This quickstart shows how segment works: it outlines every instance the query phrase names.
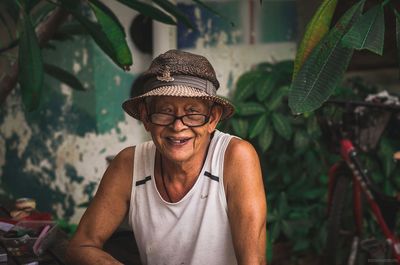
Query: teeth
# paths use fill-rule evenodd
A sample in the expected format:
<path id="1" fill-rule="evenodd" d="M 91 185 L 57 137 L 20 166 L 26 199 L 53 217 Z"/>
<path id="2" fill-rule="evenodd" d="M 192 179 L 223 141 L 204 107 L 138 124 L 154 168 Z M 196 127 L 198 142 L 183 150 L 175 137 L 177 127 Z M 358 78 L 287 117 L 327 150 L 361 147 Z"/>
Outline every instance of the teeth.
<path id="1" fill-rule="evenodd" d="M 186 141 L 186 139 L 180 139 L 182 140 L 178 139 L 175 139 L 169 138 L 171 142 L 176 143 L 182 143 Z"/>

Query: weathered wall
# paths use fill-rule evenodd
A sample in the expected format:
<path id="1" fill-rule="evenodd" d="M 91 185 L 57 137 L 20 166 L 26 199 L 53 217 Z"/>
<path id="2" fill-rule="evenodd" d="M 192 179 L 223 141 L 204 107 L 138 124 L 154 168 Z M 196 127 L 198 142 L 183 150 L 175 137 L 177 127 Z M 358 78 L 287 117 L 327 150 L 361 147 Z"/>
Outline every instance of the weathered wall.
<path id="1" fill-rule="evenodd" d="M 57 43 L 57 50 L 44 52 L 45 61 L 59 65 L 76 74 L 85 85 L 87 92 L 75 91 L 46 76 L 46 93 L 40 109 L 30 114 L 23 111 L 18 89 L 8 98 L 0 113 L 0 193 L 9 195 L 15 198 L 25 196 L 36 198 L 40 209 L 53 212 L 62 217 L 77 223 L 84 209 L 76 206 L 91 199 L 107 165 L 105 157 L 114 155 L 123 148 L 147 140 L 148 136 L 137 122 L 123 113 L 120 105 L 129 94 L 130 86 L 135 77 L 149 65 L 152 56 L 142 54 L 132 46 L 134 58 L 134 66 L 131 72 L 125 73 L 111 63 L 90 39 L 82 38 L 76 41 Z M 258 1 L 214 1 L 209 4 L 229 18 L 224 21 L 184 1 L 180 6 L 191 18 L 199 28 L 198 32 L 188 30 L 181 25 L 178 26 L 178 48 L 206 55 L 214 66 L 221 83 L 220 94 L 230 96 L 239 75 L 257 63 L 264 61 L 277 61 L 294 57 L 295 50 L 296 14 L 295 0 L 279 1 L 264 1 L 261 9 Z M 135 13 L 113 2 L 113 8 L 124 25 L 128 28 Z"/>

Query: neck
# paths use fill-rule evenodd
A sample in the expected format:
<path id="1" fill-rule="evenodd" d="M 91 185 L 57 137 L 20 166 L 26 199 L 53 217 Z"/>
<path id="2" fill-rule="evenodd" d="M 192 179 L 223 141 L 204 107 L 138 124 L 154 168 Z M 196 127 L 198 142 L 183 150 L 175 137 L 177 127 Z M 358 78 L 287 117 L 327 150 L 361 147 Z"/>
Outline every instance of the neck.
<path id="1" fill-rule="evenodd" d="M 177 163 L 170 160 L 164 157 L 159 153 L 158 157 L 159 161 L 159 177 L 157 183 L 158 189 L 164 193 L 163 197 L 170 202 L 174 202 L 178 201 L 184 197 L 194 185 L 199 175 L 205 161 L 207 154 L 208 150 L 208 146 L 195 160 L 183 163 Z"/>

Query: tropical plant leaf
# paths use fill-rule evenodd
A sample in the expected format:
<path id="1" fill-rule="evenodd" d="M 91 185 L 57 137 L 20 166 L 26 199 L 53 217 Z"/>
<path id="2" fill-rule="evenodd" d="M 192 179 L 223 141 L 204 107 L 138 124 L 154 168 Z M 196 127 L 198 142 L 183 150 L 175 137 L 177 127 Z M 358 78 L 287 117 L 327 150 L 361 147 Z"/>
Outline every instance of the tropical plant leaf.
<path id="1" fill-rule="evenodd" d="M 124 65 L 123 62 L 118 61 L 119 58 L 112 42 L 104 32 L 101 25 L 97 23 L 91 21 L 82 15 L 80 13 L 74 1 L 72 2 L 69 0 L 61 0 L 63 9 L 64 8 L 73 15 L 75 19 L 79 21 L 82 26 L 86 29 L 96 43 L 115 63 L 123 69 L 127 69 L 130 65 Z"/>
<path id="2" fill-rule="evenodd" d="M 259 70 L 268 72 L 272 72 L 270 71 L 276 66 L 272 63 L 268 62 L 263 62 L 261 63 L 260 63 L 256 65 L 256 69 Z"/>
<path id="3" fill-rule="evenodd" d="M 53 39 L 57 40 L 62 39 L 60 40 L 68 39 L 72 39 L 74 35 L 87 35 L 88 33 L 88 31 L 83 28 L 79 23 L 65 23 L 59 27 L 56 33 L 54 34 Z"/>
<path id="4" fill-rule="evenodd" d="M 281 231 L 281 222 L 276 222 L 271 225 L 271 235 L 270 235 L 273 241 L 277 240 L 280 235 Z"/>
<path id="5" fill-rule="evenodd" d="M 266 99 L 273 89 L 280 77 L 280 73 L 271 72 L 273 73 L 264 73 L 259 79 L 256 83 L 256 94 L 257 98 L 259 101 L 263 101 Z"/>
<path id="6" fill-rule="evenodd" d="M 176 23 L 171 16 L 168 15 L 161 10 L 153 6 L 137 0 L 116 0 L 119 2 L 124 5 L 133 9 L 146 16 L 163 23 L 171 25 L 176 25 Z"/>
<path id="7" fill-rule="evenodd" d="M 347 31 L 355 22 L 360 17 L 364 4 L 365 0 L 362 0 L 351 7 L 340 19 L 335 26 L 320 42 L 315 48 L 303 65 L 292 84 L 289 96 L 289 106 L 293 113 L 297 114 L 312 111 L 319 107 L 327 100 L 334 90 L 335 87 L 340 83 L 349 63 L 353 53 L 353 49 L 345 47 L 341 42 L 342 38 Z"/>
<path id="8" fill-rule="evenodd" d="M 194 2 L 198 5 L 212 13 L 226 21 L 230 21 L 230 23 L 233 27 L 234 26 L 236 25 L 228 18 L 226 16 L 212 8 L 210 5 L 204 3 L 204 1 L 196 0 L 191 0 Z"/>
<path id="9" fill-rule="evenodd" d="M 254 122 L 251 127 L 250 132 L 249 138 L 252 139 L 260 134 L 265 128 L 265 126 L 267 122 L 267 117 L 265 113 L 264 115 L 260 115 Z"/>
<path id="10" fill-rule="evenodd" d="M 290 140 L 292 134 L 292 130 L 289 119 L 285 116 L 279 113 L 273 113 L 272 116 L 272 121 L 276 132 L 285 139 L 288 140 Z"/>
<path id="11" fill-rule="evenodd" d="M 167 0 L 151 0 L 163 9 L 172 15 L 178 20 L 182 22 L 185 26 L 193 30 L 194 28 L 193 24 L 192 23 L 188 18 L 178 7 Z"/>
<path id="12" fill-rule="evenodd" d="M 89 0 L 89 4 L 95 15 L 99 24 L 101 25 L 103 31 L 110 41 L 112 46 L 115 53 L 116 59 L 121 67 L 122 66 L 125 70 L 129 70 L 129 68 L 132 64 L 132 55 L 129 47 L 125 38 L 126 37 L 124 29 L 115 15 L 110 9 L 98 0 Z"/>
<path id="13" fill-rule="evenodd" d="M 293 74 L 294 62 L 293 60 L 284 60 L 278 62 L 273 65 L 273 71 L 279 73 L 281 78 L 284 82 L 289 84 L 291 82 L 290 78 L 292 75 Z"/>
<path id="14" fill-rule="evenodd" d="M 284 86 L 277 89 L 277 90 L 270 98 L 268 102 L 266 104 L 266 108 L 267 106 L 268 110 L 272 111 L 278 108 L 282 103 L 282 101 L 283 97 L 287 95 L 289 91 L 289 87 L 288 86 Z"/>
<path id="15" fill-rule="evenodd" d="M 243 103 L 239 103 L 237 106 L 237 113 L 242 116 L 247 116 L 252 115 L 265 113 L 266 111 L 265 107 L 259 103 L 255 102 L 247 102 Z"/>
<path id="16" fill-rule="evenodd" d="M 72 74 L 57 66 L 49 64 L 44 64 L 44 71 L 51 76 L 66 84 L 72 88 L 78 90 L 82 91 L 86 90 L 81 83 L 78 78 L 77 78 Z"/>
<path id="17" fill-rule="evenodd" d="M 235 102 L 240 102 L 244 101 L 254 94 L 255 90 L 255 85 L 254 87 L 255 82 L 259 79 L 263 72 L 259 71 L 251 71 L 246 73 L 245 73 L 239 77 L 238 81 L 237 81 L 235 93 L 233 98 Z"/>
<path id="18" fill-rule="evenodd" d="M 288 222 L 285 220 L 283 220 L 282 223 L 282 230 L 285 235 L 289 238 L 292 238 L 293 234 L 293 232 L 292 225 Z"/>
<path id="19" fill-rule="evenodd" d="M 311 137 L 316 137 L 320 136 L 321 132 L 320 127 L 318 124 L 317 118 L 314 116 L 307 119 L 307 134 Z"/>
<path id="20" fill-rule="evenodd" d="M 297 51 L 294 66 L 292 78 L 294 80 L 297 74 L 304 62 L 308 57 L 311 52 L 329 30 L 332 18 L 337 4 L 337 0 L 324 0 L 308 24 L 304 35 Z"/>
<path id="21" fill-rule="evenodd" d="M 232 124 L 233 129 L 235 133 L 235 134 L 244 139 L 247 138 L 249 123 L 247 119 L 239 118 L 232 118 L 231 122 Z"/>
<path id="22" fill-rule="evenodd" d="M 307 147 L 309 143 L 309 139 L 307 135 L 304 131 L 300 130 L 297 130 L 294 137 L 294 146 L 296 149 L 303 150 Z"/>
<path id="23" fill-rule="evenodd" d="M 347 47 L 352 48 L 359 50 L 366 49 L 379 55 L 383 55 L 385 26 L 384 21 L 384 10 L 382 5 L 379 4 L 369 10 L 364 14 L 360 18 L 351 28 L 344 36 L 342 41 Z"/>
<path id="24" fill-rule="evenodd" d="M 24 12 L 22 12 L 22 27 L 20 35 L 18 60 L 19 64 L 19 69 L 18 80 L 21 87 L 22 99 L 27 110 L 30 111 L 35 110 L 39 106 L 41 94 L 43 86 L 43 65 L 40 47 L 39 46 L 37 37 L 29 16 Z"/>
<path id="25" fill-rule="evenodd" d="M 55 6 L 51 4 L 45 3 L 43 5 L 41 4 L 36 10 L 35 8 L 35 12 L 32 12 L 31 17 L 34 24 L 37 25 L 52 11 L 54 10 Z"/>
<path id="26" fill-rule="evenodd" d="M 263 152 L 267 151 L 270 146 L 271 145 L 274 134 L 274 132 L 271 124 L 267 122 L 262 133 L 258 136 L 258 142 L 260 147 Z"/>

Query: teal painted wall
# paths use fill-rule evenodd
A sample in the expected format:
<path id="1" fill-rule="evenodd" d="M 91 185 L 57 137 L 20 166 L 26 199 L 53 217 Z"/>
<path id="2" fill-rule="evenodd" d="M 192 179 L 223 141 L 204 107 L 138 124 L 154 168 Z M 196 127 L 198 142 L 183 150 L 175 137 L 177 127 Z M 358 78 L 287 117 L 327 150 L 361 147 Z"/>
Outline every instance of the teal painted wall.
<path id="1" fill-rule="evenodd" d="M 56 50 L 47 50 L 43 53 L 44 59 L 47 63 L 54 64 L 75 74 L 86 87 L 87 91 L 76 91 L 50 77 L 46 76 L 42 101 L 38 110 L 28 113 L 23 111 L 18 88 L 10 96 L 0 112 L 0 138 L 3 143 L 0 160 L 1 165 L 0 192 L 5 195 L 13 198 L 26 197 L 36 198 L 40 210 L 54 213 L 60 218 L 71 219 L 76 212 L 78 205 L 92 198 L 103 170 L 98 169 L 90 176 L 82 174 L 75 163 L 85 163 L 84 158 L 86 150 L 85 144 L 90 143 L 90 139 L 112 134 L 109 138 L 114 137 L 124 145 L 128 145 L 127 138 L 117 124 L 126 121 L 121 106 L 122 101 L 128 97 L 131 83 L 135 76 L 124 72 L 115 66 L 100 52 L 95 44 L 87 36 L 74 41 L 56 42 Z M 105 145 L 94 152 L 99 158 L 97 163 L 105 165 L 105 157 L 116 153 Z M 79 197 L 74 192 L 80 192 Z M 96 165 L 87 165 L 92 167 Z"/>
<path id="2" fill-rule="evenodd" d="M 0 111 L 0 194 L 15 198 L 22 197 L 32 197 L 36 199 L 40 210 L 51 212 L 59 218 L 64 218 L 77 223 L 85 209 L 77 206 L 90 201 L 107 166 L 106 157 L 114 155 L 127 146 L 136 144 L 149 139 L 139 122 L 128 117 L 121 109 L 121 103 L 128 97 L 131 84 L 138 74 L 124 72 L 113 64 L 89 38 L 82 37 L 73 41 L 55 42 L 56 50 L 45 50 L 44 55 L 46 62 L 58 65 L 75 74 L 86 87 L 88 91 L 75 91 L 50 77 L 46 77 L 43 99 L 39 110 L 31 113 L 24 113 L 18 88 L 9 96 Z M 235 28 L 229 22 L 221 21 L 199 9 L 192 6 L 182 5 L 183 9 L 187 8 L 192 14 L 191 18 L 195 24 L 201 26 L 195 35 L 178 25 L 178 42 L 179 48 L 205 55 L 214 66 L 221 85 L 220 94 L 228 97 L 234 88 L 237 77 L 258 62 L 293 58 L 295 51 L 293 21 L 283 23 L 281 16 L 294 15 L 295 11 L 294 1 L 263 1 L 267 10 L 261 11 L 269 14 L 265 17 L 258 14 L 253 20 L 256 38 L 254 43 L 249 43 L 247 28 L 250 19 L 243 13 L 241 1 L 209 2 L 233 20 Z M 139 52 L 133 48 L 134 62 L 137 69 L 146 68 L 150 60 L 137 63 L 136 56 Z M 129 27 L 130 19 L 121 16 L 125 27 Z M 126 10 L 116 6 L 117 13 L 125 14 Z"/>

